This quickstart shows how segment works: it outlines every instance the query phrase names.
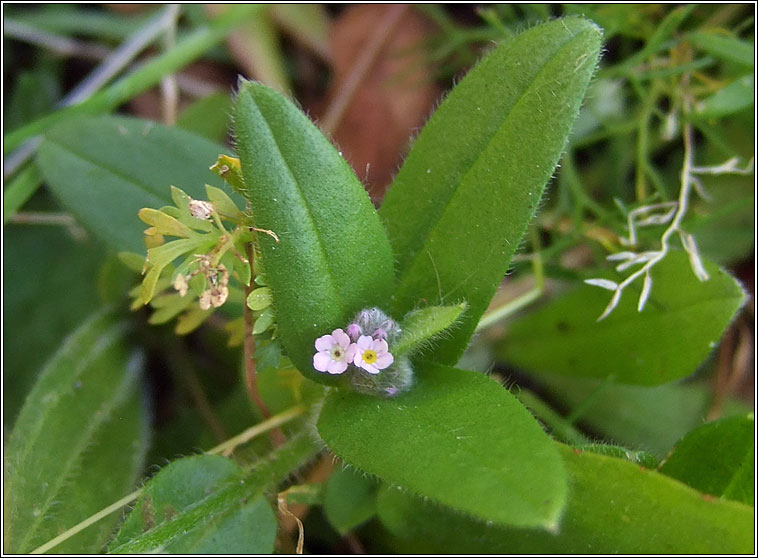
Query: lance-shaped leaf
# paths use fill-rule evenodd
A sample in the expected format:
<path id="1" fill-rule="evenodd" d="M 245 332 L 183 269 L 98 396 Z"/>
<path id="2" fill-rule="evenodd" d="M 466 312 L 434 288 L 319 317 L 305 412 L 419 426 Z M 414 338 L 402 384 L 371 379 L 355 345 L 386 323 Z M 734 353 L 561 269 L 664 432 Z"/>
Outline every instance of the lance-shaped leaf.
<path id="1" fill-rule="evenodd" d="M 556 448 L 530 413 L 501 385 L 482 374 L 439 365 L 420 366 L 418 382 L 410 391 L 391 399 L 381 399 L 352 392 L 335 390 L 327 397 L 318 422 L 319 433 L 332 451 L 347 463 L 390 483 L 486 521 L 512 525 L 555 528 L 565 503 L 567 489 L 564 469 Z"/>
<path id="2" fill-rule="evenodd" d="M 59 350 L 46 365 L 23 407 L 10 437 L 6 451 L 5 502 L 6 517 L 4 550 L 16 553 L 27 553 L 100 510 L 130 491 L 143 464 L 148 434 L 147 416 L 140 388 L 141 359 L 130 353 L 125 346 L 126 324 L 115 320 L 112 314 L 100 311 L 67 338 Z M 70 539 L 56 549 L 63 552 L 97 553 L 106 541 L 117 518 L 112 517 Z"/>
<path id="3" fill-rule="evenodd" d="M 268 285 L 271 289 L 280 336 L 288 355 L 300 371 L 316 381 L 329 382 L 333 379 L 314 370 L 312 363 L 316 338 L 346 325 L 348 319 L 363 307 L 384 305 L 389 298 L 393 284 L 393 264 L 391 250 L 384 229 L 365 191 L 344 159 L 307 117 L 283 96 L 257 83 L 241 82 L 235 112 L 235 136 L 245 184 L 245 196 L 250 201 L 255 226 L 272 231 L 278 236 L 279 242 L 269 235 L 257 234 Z"/>
<path id="4" fill-rule="evenodd" d="M 402 324 L 402 333 L 392 348 L 393 355 L 397 356 L 417 351 L 434 343 L 434 339 L 445 334 L 449 329 L 454 326 L 466 308 L 465 302 L 457 305 L 428 307 L 411 312 L 404 317 Z"/>
<path id="5" fill-rule="evenodd" d="M 754 513 L 751 507 L 735 502 L 709 498 L 677 481 L 625 460 L 576 450 L 562 446 L 561 451 L 565 461 L 571 489 L 566 510 L 558 529 L 551 533 L 530 529 L 507 528 L 473 520 L 451 510 L 391 489 L 380 492 L 377 504 L 378 516 L 393 536 L 396 550 L 403 553 L 491 554 L 750 554 L 754 552 L 753 536 Z"/>
<path id="6" fill-rule="evenodd" d="M 380 213 L 386 224 L 396 258 L 399 282 L 393 303 L 393 312 L 399 316 L 418 306 L 465 301 L 470 305 L 458 329 L 439 344 L 435 360 L 453 365 L 461 355 L 475 327 L 505 273 L 559 159 L 588 84 L 596 66 L 601 45 L 601 30 L 591 22 L 578 18 L 567 18 L 539 25 L 498 46 L 455 87 L 423 129 L 384 200 Z"/>
<path id="7" fill-rule="evenodd" d="M 140 119 L 110 116 L 77 118 L 63 122 L 47 132 L 39 150 L 37 160 L 46 182 L 63 205 L 96 237 L 116 251 L 144 252 L 143 225 L 137 217 L 138 210 L 146 207 L 158 208 L 171 202 L 170 185 L 178 186 L 194 198 L 203 199 L 205 183 L 221 187 L 224 183 L 207 168 L 225 148 L 192 133 Z"/>

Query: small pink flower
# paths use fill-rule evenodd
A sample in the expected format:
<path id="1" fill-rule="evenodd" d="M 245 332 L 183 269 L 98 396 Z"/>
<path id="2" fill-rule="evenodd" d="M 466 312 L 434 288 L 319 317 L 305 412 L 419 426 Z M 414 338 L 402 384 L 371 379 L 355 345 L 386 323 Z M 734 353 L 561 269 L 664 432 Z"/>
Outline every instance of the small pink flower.
<path id="1" fill-rule="evenodd" d="M 350 339 L 346 333 L 341 329 L 335 329 L 331 335 L 325 335 L 318 338 L 315 342 L 315 347 L 318 351 L 313 358 L 313 365 L 316 370 L 333 374 L 340 374 L 344 373 L 348 365 L 353 361 L 356 349 L 355 345 L 350 343 Z"/>
<path id="2" fill-rule="evenodd" d="M 355 351 L 353 363 L 372 374 L 378 374 L 381 370 L 386 368 L 394 362 L 394 358 L 392 354 L 388 352 L 388 347 L 387 342 L 383 339 L 374 339 L 369 336 L 362 335 L 354 345 Z"/>

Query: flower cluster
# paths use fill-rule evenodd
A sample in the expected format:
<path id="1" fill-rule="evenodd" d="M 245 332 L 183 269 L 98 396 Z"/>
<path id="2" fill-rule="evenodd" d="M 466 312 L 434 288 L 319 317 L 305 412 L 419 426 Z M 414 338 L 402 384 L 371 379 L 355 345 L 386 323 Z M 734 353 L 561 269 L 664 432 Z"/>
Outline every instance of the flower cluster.
<path id="1" fill-rule="evenodd" d="M 396 359 L 390 351 L 391 344 L 399 337 L 401 330 L 397 323 L 376 307 L 360 311 L 345 329 L 337 328 L 332 333 L 319 337 L 315 342 L 316 353 L 313 358 L 313 365 L 316 370 L 334 375 L 347 374 L 354 388 L 360 392 L 392 396 L 410 387 L 412 380 L 412 370 L 406 357 Z"/>

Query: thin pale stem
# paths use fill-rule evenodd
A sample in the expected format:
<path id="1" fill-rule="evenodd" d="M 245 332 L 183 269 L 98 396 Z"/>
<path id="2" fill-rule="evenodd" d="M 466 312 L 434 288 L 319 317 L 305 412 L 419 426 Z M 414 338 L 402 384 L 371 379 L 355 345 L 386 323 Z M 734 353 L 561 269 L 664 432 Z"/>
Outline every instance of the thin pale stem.
<path id="1" fill-rule="evenodd" d="M 176 121 L 178 108 L 179 92 L 177 83 L 176 74 L 172 72 L 166 75 L 161 81 L 161 85 L 163 120 L 167 125 L 173 125 Z M 176 31 L 177 21 L 180 10 L 180 5 L 176 4 L 172 4 L 167 7 L 167 22 L 163 39 L 163 46 L 165 51 L 169 51 L 176 46 Z"/>
<path id="2" fill-rule="evenodd" d="M 235 448 L 251 440 L 261 434 L 265 432 L 273 431 L 282 425 L 299 416 L 304 413 L 306 409 L 303 405 L 298 405 L 287 410 L 251 427 L 239 434 L 207 451 L 208 454 L 214 454 L 229 455 L 233 452 Z"/>
<path id="3" fill-rule="evenodd" d="M 3 36 L 26 42 L 44 48 L 57 55 L 78 57 L 85 59 L 102 60 L 112 51 L 108 48 L 96 43 L 90 43 L 55 34 L 22 22 L 7 18 L 3 22 Z"/>

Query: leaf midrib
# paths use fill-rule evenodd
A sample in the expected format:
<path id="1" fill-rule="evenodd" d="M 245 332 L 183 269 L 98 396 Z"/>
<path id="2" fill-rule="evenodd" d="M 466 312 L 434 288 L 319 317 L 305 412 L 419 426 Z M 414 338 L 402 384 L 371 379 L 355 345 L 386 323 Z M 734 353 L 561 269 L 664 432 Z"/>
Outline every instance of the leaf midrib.
<path id="1" fill-rule="evenodd" d="M 162 198 L 148 185 L 143 182 L 136 181 L 133 177 L 124 172 L 118 170 L 114 167 L 106 164 L 90 155 L 75 149 L 68 145 L 62 143 L 54 136 L 47 136 L 46 141 L 62 150 L 67 152 L 75 157 L 96 168 L 102 169 L 127 183 L 135 185 L 140 190 L 144 192 L 161 203 L 166 204 L 172 201 L 168 198 Z"/>

